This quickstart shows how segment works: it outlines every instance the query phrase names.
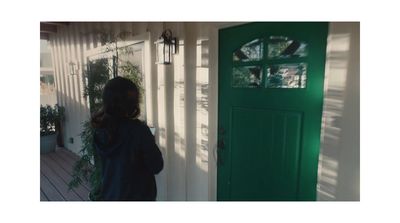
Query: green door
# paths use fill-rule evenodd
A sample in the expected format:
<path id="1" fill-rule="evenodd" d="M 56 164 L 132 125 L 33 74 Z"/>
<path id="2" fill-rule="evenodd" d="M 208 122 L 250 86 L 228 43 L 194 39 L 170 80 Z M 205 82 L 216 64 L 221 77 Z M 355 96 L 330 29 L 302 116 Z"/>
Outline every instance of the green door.
<path id="1" fill-rule="evenodd" d="M 316 190 L 323 94 L 324 71 L 328 23 L 286 23 L 274 22 L 272 23 L 252 23 L 220 30 L 219 35 L 219 90 L 218 171 L 217 200 L 316 200 Z"/>

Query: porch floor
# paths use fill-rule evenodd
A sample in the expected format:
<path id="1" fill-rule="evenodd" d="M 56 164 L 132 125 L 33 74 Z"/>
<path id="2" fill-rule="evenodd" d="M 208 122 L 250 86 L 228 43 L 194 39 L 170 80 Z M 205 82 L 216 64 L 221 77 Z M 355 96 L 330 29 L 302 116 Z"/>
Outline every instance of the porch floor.
<path id="1" fill-rule="evenodd" d="M 68 188 L 68 184 L 72 178 L 72 171 L 74 163 L 79 159 L 79 156 L 63 148 L 57 148 L 55 152 L 45 154 L 41 154 L 40 159 L 40 201 L 88 201 L 89 187 L 87 183 L 69 191 Z"/>

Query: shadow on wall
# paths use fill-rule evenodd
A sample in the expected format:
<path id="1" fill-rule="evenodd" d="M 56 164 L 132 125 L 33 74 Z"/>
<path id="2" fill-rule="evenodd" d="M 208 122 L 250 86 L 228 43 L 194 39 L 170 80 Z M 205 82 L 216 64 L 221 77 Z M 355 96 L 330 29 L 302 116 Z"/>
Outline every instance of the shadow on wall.
<path id="1" fill-rule="evenodd" d="M 199 162 L 204 171 L 208 172 L 207 166 L 208 162 L 208 152 L 209 154 L 208 145 L 208 84 L 202 83 L 197 83 L 196 86 L 197 90 L 196 101 L 196 112 L 197 116 L 196 131 L 197 129 L 196 140 L 197 144 L 196 148 L 196 155 L 199 159 Z"/>
<path id="2" fill-rule="evenodd" d="M 209 123 L 208 124 L 209 116 L 208 118 L 209 112 L 209 72 L 209 39 L 197 39 L 196 44 L 196 109 L 197 121 L 196 125 L 197 133 L 197 151 L 196 155 L 200 160 L 203 165 L 202 166 L 207 168 L 209 160 L 209 137 L 208 133 Z M 208 168 L 203 170 L 208 172 Z"/>
<path id="3" fill-rule="evenodd" d="M 172 65 L 165 68 L 165 74 L 160 75 L 166 79 L 160 82 L 161 86 L 165 83 L 165 89 L 161 90 L 161 98 L 165 93 L 166 102 L 159 102 L 161 112 L 165 106 L 165 112 L 166 120 L 158 120 L 162 123 L 165 121 L 165 126 L 159 128 L 160 149 L 162 149 L 166 166 L 158 179 L 158 187 L 160 192 L 160 199 L 172 201 L 195 200 L 208 200 L 208 92 L 208 81 L 209 77 L 208 66 L 205 62 L 204 58 L 208 58 L 208 51 L 205 50 L 206 46 L 204 41 L 197 41 L 199 42 L 190 41 L 189 47 L 195 50 L 184 50 L 184 44 L 181 40 L 180 45 L 179 52 L 184 53 L 189 52 L 188 55 L 181 54 L 174 56 L 174 61 Z"/>
<path id="4" fill-rule="evenodd" d="M 59 95 L 59 98 L 62 98 L 62 103 L 58 102 L 61 105 L 65 107 L 65 119 L 63 129 L 64 147 L 69 150 L 79 155 L 79 151 L 81 150 L 82 144 L 81 140 L 80 135 L 83 129 L 83 122 L 89 119 L 89 115 L 87 107 L 83 105 L 78 101 L 57 90 L 57 94 Z M 72 142 L 71 140 L 72 137 Z"/>
<path id="5" fill-rule="evenodd" d="M 342 122 L 345 96 L 345 89 L 349 66 L 350 40 L 351 38 L 350 33 L 342 33 L 340 34 L 333 34 L 329 35 L 328 39 L 327 66 L 325 83 L 326 85 L 325 89 L 323 113 L 321 145 L 319 167 L 319 177 L 317 189 L 318 199 L 322 201 L 336 200 L 337 198 L 338 175 L 340 155 L 343 137 L 341 136 L 344 127 Z"/>
<path id="6" fill-rule="evenodd" d="M 198 200 L 209 200 L 209 191 L 209 163 L 214 161 L 210 159 L 209 140 L 209 136 L 208 132 L 209 124 L 209 110 L 208 106 L 209 96 L 209 75 L 210 77 L 209 68 L 209 39 L 204 37 L 196 40 L 196 65 L 195 69 L 196 79 L 196 94 L 195 98 L 196 102 L 195 104 L 196 108 L 196 150 L 195 154 L 196 178 L 197 182 L 193 186 Z"/>

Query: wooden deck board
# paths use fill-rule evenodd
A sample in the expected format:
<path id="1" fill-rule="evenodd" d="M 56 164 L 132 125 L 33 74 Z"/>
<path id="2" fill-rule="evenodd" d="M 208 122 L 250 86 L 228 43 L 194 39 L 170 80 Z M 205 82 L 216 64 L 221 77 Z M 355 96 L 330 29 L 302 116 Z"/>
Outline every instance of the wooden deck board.
<path id="1" fill-rule="evenodd" d="M 58 192 L 56 187 L 49 181 L 45 175 L 41 174 L 40 176 L 41 188 L 44 194 L 45 194 L 49 201 L 62 201 L 66 200 L 62 197 L 61 193 Z"/>
<path id="2" fill-rule="evenodd" d="M 66 200 L 71 201 L 79 201 L 83 200 L 74 192 L 76 191 L 68 190 L 68 186 L 66 182 L 64 182 L 62 178 L 53 170 L 43 162 L 45 161 L 41 160 L 41 171 L 48 179 L 48 180 L 52 182 L 52 183 Z"/>
<path id="3" fill-rule="evenodd" d="M 81 185 L 77 188 L 71 189 L 73 190 L 68 190 L 68 184 L 72 178 L 72 169 L 75 162 L 80 158 L 76 155 L 65 149 L 57 149 L 56 152 L 41 155 L 40 177 L 41 181 L 40 190 L 40 197 L 41 201 L 88 201 L 88 194 L 89 192 L 88 185 L 86 182 L 86 187 Z"/>
<path id="4" fill-rule="evenodd" d="M 40 200 L 43 201 L 48 201 L 48 199 L 44 193 L 43 192 L 41 188 L 40 193 Z"/>
<path id="5" fill-rule="evenodd" d="M 65 161 L 63 162 L 75 164 L 75 162 L 79 160 L 79 156 L 71 152 L 64 149 L 57 151 L 58 158 L 59 157 Z M 83 182 L 85 183 L 81 184 L 89 190 L 90 188 L 89 184 L 87 182 Z M 72 174 L 73 166 L 70 169 Z"/>
<path id="6" fill-rule="evenodd" d="M 73 169 L 75 162 L 74 160 L 70 159 L 66 159 L 62 153 L 59 152 L 61 151 L 57 151 L 57 152 L 50 154 L 49 153 L 49 157 L 59 164 L 68 174 L 72 176 Z M 88 183 L 81 184 L 89 190 L 90 187 L 89 187 Z"/>
<path id="7" fill-rule="evenodd" d="M 66 159 L 62 157 L 61 153 L 57 152 L 56 153 L 50 154 L 49 153 L 49 158 L 53 160 L 55 162 L 63 169 L 67 172 L 68 175 L 72 176 L 73 169 L 75 162 L 76 161 L 70 160 L 64 160 Z M 86 182 L 85 181 L 82 185 L 88 190 L 90 190 L 90 187 L 88 183 Z"/>
<path id="8" fill-rule="evenodd" d="M 61 154 L 63 154 L 67 157 L 75 161 L 79 160 L 80 157 L 77 155 L 75 153 L 64 150 L 59 150 L 58 152 Z"/>
<path id="9" fill-rule="evenodd" d="M 59 175 L 67 185 L 72 180 L 72 176 L 61 167 L 58 163 L 48 156 L 45 156 L 40 159 L 44 161 L 44 163 L 45 163 Z M 83 200 L 87 200 L 87 198 L 89 191 L 86 187 L 82 186 L 80 186 L 78 187 L 73 189 L 79 197 Z"/>
<path id="10" fill-rule="evenodd" d="M 66 170 L 71 176 L 72 174 L 73 168 L 75 164 L 75 162 L 79 159 L 78 155 L 74 154 L 71 152 L 65 149 L 61 149 L 56 152 L 56 154 L 52 154 L 53 158 L 55 155 L 58 159 L 60 163 Z M 89 183 L 87 182 L 83 182 L 83 184 L 81 184 L 89 190 L 90 188 Z"/>

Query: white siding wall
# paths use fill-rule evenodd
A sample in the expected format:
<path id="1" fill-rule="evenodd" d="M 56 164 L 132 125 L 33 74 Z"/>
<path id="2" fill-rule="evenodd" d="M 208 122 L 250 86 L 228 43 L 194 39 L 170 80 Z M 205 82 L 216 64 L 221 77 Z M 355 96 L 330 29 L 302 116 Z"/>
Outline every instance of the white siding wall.
<path id="1" fill-rule="evenodd" d="M 339 200 L 349 200 L 356 201 L 360 200 L 360 112 L 360 54 L 360 42 L 359 23 L 330 23 L 328 39 L 324 103 L 321 142 L 320 160 L 318 186 L 318 200 L 326 201 Z"/>
<path id="2" fill-rule="evenodd" d="M 209 62 L 209 57 L 217 59 L 217 55 L 209 56 L 209 46 L 217 46 L 217 32 L 216 23 L 143 23 L 73 23 L 61 28 L 56 35 L 51 36 L 51 42 L 54 64 L 57 93 L 57 101 L 66 108 L 66 118 L 64 135 L 65 141 L 65 147 L 76 153 L 80 151 L 82 143 L 80 139 L 81 123 L 89 118 L 88 102 L 83 98 L 82 90 L 85 84 L 82 76 L 86 61 L 87 52 L 92 52 L 102 46 L 92 33 L 94 29 L 105 28 L 112 28 L 115 32 L 128 31 L 145 41 L 145 53 L 147 58 L 145 68 L 146 113 L 148 125 L 156 127 L 156 139 L 164 156 L 165 168 L 157 177 L 159 200 L 215 200 L 215 193 L 209 192 L 209 186 L 216 188 L 216 175 L 215 160 L 209 148 L 215 148 L 216 136 L 216 131 L 209 131 L 209 125 L 216 129 L 217 113 L 216 95 L 217 85 L 217 62 Z M 155 65 L 155 49 L 154 42 L 165 28 L 169 28 L 179 38 L 179 53 L 173 56 L 173 65 Z M 80 64 L 80 70 L 77 75 L 71 76 L 68 64 L 71 60 Z M 213 105 L 208 102 L 210 95 L 214 96 L 212 97 Z M 210 75 L 215 82 L 209 85 Z M 68 142 L 71 137 L 75 139 L 73 143 Z M 210 41 L 210 33 L 215 38 Z M 210 93 L 211 88 L 214 92 Z"/>
<path id="3" fill-rule="evenodd" d="M 82 96 L 82 91 L 85 84 L 82 78 L 82 70 L 86 63 L 86 53 L 100 47 L 100 43 L 91 32 L 94 28 L 112 28 L 115 32 L 124 31 L 130 31 L 136 36 L 136 40 L 145 41 L 145 77 L 146 115 L 148 124 L 156 128 L 156 140 L 164 156 L 165 166 L 163 171 L 157 176 L 158 200 L 216 200 L 216 163 L 215 154 L 217 133 L 218 75 L 218 28 L 235 25 L 234 23 L 150 23 L 72 23 L 58 31 L 57 35 L 51 36 L 52 54 L 54 62 L 55 78 L 58 103 L 66 107 L 66 119 L 64 135 L 65 141 L 65 147 L 77 153 L 81 147 L 81 143 L 79 135 L 81 131 L 81 123 L 89 117 L 87 102 Z M 174 55 L 172 65 L 155 65 L 155 49 L 154 42 L 165 28 L 169 28 L 179 38 L 179 53 Z M 320 169 L 321 173 L 338 175 L 339 168 L 332 171 L 332 165 L 340 166 L 340 162 L 351 162 L 344 157 L 353 150 L 352 159 L 357 155 L 357 145 L 351 145 L 351 138 L 345 140 L 344 132 L 351 130 L 352 126 L 343 125 L 341 139 L 353 149 L 343 149 L 342 158 L 332 162 L 324 155 L 335 149 L 324 140 L 322 144 Z M 80 68 L 79 74 L 73 76 L 69 75 L 68 63 L 71 61 L 78 61 Z M 338 109 L 348 118 L 356 117 L 358 113 L 345 112 L 347 106 L 349 112 L 354 106 L 349 102 Z M 353 92 L 347 91 L 347 96 L 340 99 L 349 101 L 358 99 L 357 91 Z M 340 84 L 344 87 L 358 85 L 357 78 Z M 340 172 L 344 174 L 348 169 L 355 168 L 358 164 L 342 165 Z M 325 120 L 329 112 L 335 108 L 325 106 L 324 114 Z M 327 68 L 327 78 L 334 76 L 334 70 Z M 346 177 L 343 178 L 343 196 L 346 190 Z M 319 186 L 324 185 L 324 177 L 319 177 Z M 74 137 L 74 144 L 69 143 L 69 137 Z M 329 125 L 324 124 L 325 133 Z M 332 26 L 330 32 L 336 32 Z M 333 191 L 339 186 L 335 184 Z M 353 53 L 358 48 L 352 48 Z M 358 70 L 353 70 L 355 76 Z M 349 60 L 350 56 L 343 60 Z M 329 136 L 325 134 L 324 139 Z"/>

